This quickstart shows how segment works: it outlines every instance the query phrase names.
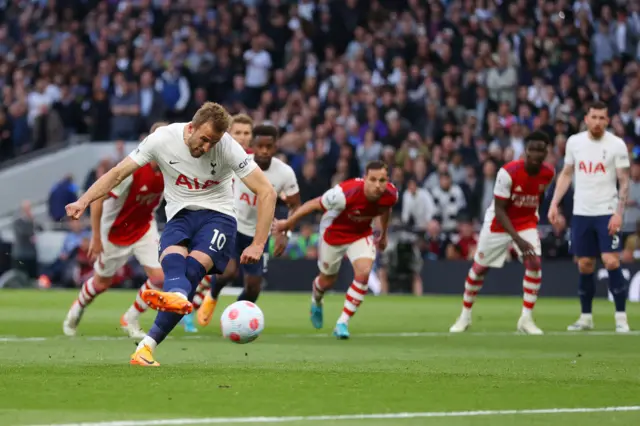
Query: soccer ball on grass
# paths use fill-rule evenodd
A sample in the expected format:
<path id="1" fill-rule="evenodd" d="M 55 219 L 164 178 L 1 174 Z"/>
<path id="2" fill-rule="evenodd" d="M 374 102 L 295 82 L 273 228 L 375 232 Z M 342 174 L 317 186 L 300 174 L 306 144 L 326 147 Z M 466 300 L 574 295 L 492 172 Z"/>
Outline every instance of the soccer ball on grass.
<path id="1" fill-rule="evenodd" d="M 260 335 L 264 328 L 264 316 L 260 308 L 254 303 L 247 301 L 237 301 L 226 308 L 222 314 L 220 321 L 223 338 L 230 340 L 235 343 L 243 344 L 252 342 Z"/>

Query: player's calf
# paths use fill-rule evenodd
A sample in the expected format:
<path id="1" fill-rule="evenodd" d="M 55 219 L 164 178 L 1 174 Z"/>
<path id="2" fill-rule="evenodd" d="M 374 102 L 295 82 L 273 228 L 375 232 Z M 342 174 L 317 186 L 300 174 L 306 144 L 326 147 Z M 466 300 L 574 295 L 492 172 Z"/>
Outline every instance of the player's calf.
<path id="1" fill-rule="evenodd" d="M 257 300 L 261 291 L 262 281 L 262 276 L 245 276 L 245 282 L 244 289 L 238 297 L 237 301 L 249 301 L 255 304 Z"/>
<path id="2" fill-rule="evenodd" d="M 609 280 L 609 289 L 613 297 L 615 306 L 615 313 L 616 331 L 623 333 L 630 331 L 626 313 L 626 303 L 628 295 L 628 282 L 624 276 L 620 264 L 619 255 L 616 253 L 606 253 L 602 255 L 603 263 L 608 272 Z"/>
<path id="3" fill-rule="evenodd" d="M 539 335 L 543 334 L 542 330 L 533 322 L 532 311 L 534 308 L 541 285 L 541 279 L 542 275 L 540 258 L 537 257 L 532 259 L 528 259 L 524 261 L 525 269 L 525 273 L 523 281 L 523 304 L 522 313 L 517 325 L 517 330 L 524 333 L 532 335 Z"/>

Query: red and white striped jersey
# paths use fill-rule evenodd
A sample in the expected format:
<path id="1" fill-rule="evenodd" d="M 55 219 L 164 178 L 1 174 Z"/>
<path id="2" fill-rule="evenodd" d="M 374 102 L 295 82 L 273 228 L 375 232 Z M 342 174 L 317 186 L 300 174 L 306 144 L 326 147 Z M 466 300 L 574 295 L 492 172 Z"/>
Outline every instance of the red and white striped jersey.
<path id="1" fill-rule="evenodd" d="M 331 245 L 342 245 L 349 244 L 372 234 L 372 223 L 374 218 L 383 214 L 398 201 L 398 191 L 392 183 L 387 183 L 386 191 L 379 200 L 372 202 L 366 198 L 364 190 L 364 179 L 357 178 L 348 180 L 337 185 L 325 192 L 321 198 L 321 206 L 325 211 L 320 224 L 320 232 L 325 242 Z"/>
<path id="2" fill-rule="evenodd" d="M 162 199 L 164 184 L 162 173 L 153 169 L 151 165 L 147 164 L 134 172 L 109 193 L 109 198 L 105 200 L 101 220 L 101 228 L 102 238 L 107 240 L 113 244 L 121 246 L 128 246 L 139 240 L 149 229 L 155 218 L 155 213 Z"/>
<path id="3" fill-rule="evenodd" d="M 540 198 L 554 178 L 555 172 L 549 165 L 543 164 L 540 171 L 537 175 L 529 175 L 525 169 L 524 160 L 517 160 L 506 164 L 498 172 L 494 189 L 494 198 L 509 200 L 506 212 L 516 231 L 522 231 L 528 229 L 536 228 L 539 220 L 538 209 Z M 485 212 L 484 226 L 489 228 L 491 232 L 504 233 L 504 229 L 495 216 L 495 200 Z"/>

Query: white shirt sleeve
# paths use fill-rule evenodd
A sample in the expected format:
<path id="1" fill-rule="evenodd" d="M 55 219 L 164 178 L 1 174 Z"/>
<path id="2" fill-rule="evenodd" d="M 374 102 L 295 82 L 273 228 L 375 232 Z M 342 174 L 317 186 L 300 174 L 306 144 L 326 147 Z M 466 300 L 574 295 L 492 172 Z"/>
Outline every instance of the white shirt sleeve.
<path id="1" fill-rule="evenodd" d="M 128 191 L 133 181 L 133 174 L 132 174 L 128 176 L 127 176 L 122 182 L 111 190 L 109 194 L 110 195 L 115 198 L 119 198 Z"/>
<path id="2" fill-rule="evenodd" d="M 616 155 L 614 160 L 615 162 L 615 168 L 617 169 L 630 168 L 630 163 L 629 154 L 626 145 L 621 140 L 619 151 Z"/>
<path id="3" fill-rule="evenodd" d="M 502 167 L 497 174 L 496 180 L 494 188 L 494 196 L 499 198 L 508 199 L 511 197 L 512 179 L 508 172 Z"/>
<path id="4" fill-rule="evenodd" d="M 163 132 L 158 129 L 157 131 L 147 136 L 138 146 L 134 151 L 129 154 L 129 157 L 140 166 L 143 166 L 153 160 L 157 160 L 160 146 L 162 145 L 162 136 Z"/>
<path id="5" fill-rule="evenodd" d="M 346 198 L 341 186 L 337 185 L 325 192 L 321 198 L 321 203 L 322 207 L 326 210 L 335 210 L 339 211 L 344 209 L 346 206 Z"/>
<path id="6" fill-rule="evenodd" d="M 565 151 L 564 164 L 567 165 L 573 165 L 575 164 L 575 160 L 573 152 L 573 147 L 574 143 L 573 143 L 575 140 L 573 136 L 568 139 L 565 147 Z"/>
<path id="7" fill-rule="evenodd" d="M 242 179 L 248 176 L 257 166 L 257 165 L 240 144 L 228 134 L 225 134 L 222 141 L 219 143 L 223 143 L 222 155 L 224 156 L 225 161 L 227 161 L 238 178 Z"/>
<path id="8" fill-rule="evenodd" d="M 285 175 L 283 192 L 285 196 L 289 197 L 297 194 L 300 192 L 297 180 L 295 173 L 291 167 L 286 167 L 283 172 L 284 176 Z"/>

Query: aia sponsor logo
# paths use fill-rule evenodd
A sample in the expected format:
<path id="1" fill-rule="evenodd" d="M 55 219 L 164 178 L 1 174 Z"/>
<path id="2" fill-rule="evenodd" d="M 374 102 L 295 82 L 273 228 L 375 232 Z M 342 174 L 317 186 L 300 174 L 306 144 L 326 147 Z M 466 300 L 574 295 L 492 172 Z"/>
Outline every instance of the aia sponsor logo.
<path id="1" fill-rule="evenodd" d="M 600 173 L 605 174 L 606 172 L 606 167 L 602 162 L 580 161 L 578 167 L 579 172 L 587 174 L 596 174 Z"/>
<path id="2" fill-rule="evenodd" d="M 175 185 L 184 187 L 190 190 L 204 190 L 212 186 L 220 184 L 220 181 L 208 180 L 204 182 L 200 182 L 197 178 L 190 178 L 185 175 L 180 174 L 176 180 Z"/>

